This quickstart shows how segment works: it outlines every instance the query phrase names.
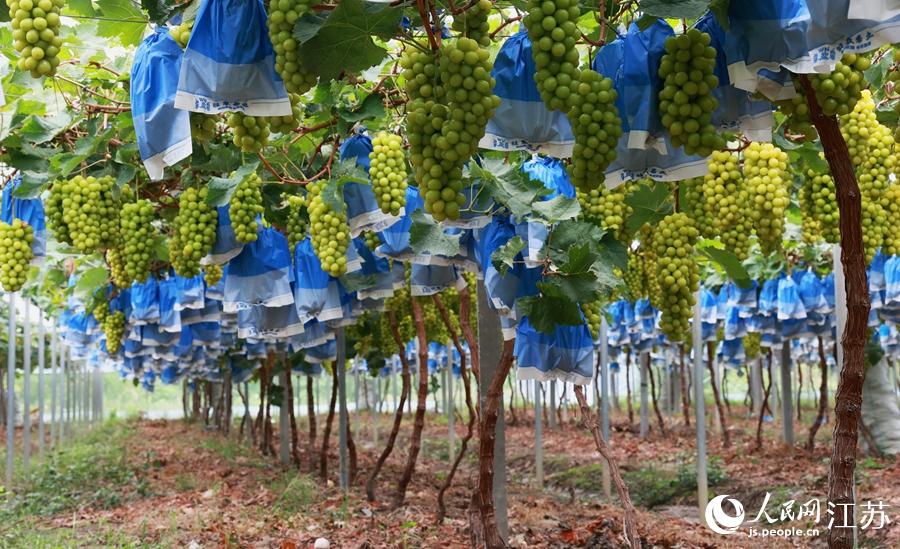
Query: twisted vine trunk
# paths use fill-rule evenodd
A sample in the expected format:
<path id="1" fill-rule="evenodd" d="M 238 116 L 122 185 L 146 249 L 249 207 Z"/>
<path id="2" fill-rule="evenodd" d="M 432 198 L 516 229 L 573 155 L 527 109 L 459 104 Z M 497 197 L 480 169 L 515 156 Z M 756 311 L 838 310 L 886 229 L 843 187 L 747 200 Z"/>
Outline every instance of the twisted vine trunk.
<path id="1" fill-rule="evenodd" d="M 772 352 L 769 348 L 767 366 L 768 378 L 768 382 L 766 386 L 760 410 L 758 421 L 756 437 L 757 444 L 756 449 L 758 452 L 762 447 L 762 434 L 761 436 L 764 415 L 767 409 L 771 415 L 771 408 L 769 404 L 769 399 L 771 391 L 773 378 L 772 365 Z"/>
<path id="2" fill-rule="evenodd" d="M 847 320 L 842 336 L 843 363 L 835 398 L 834 446 L 830 466 L 828 501 L 838 505 L 854 503 L 853 483 L 862 400 L 862 388 L 866 377 L 865 360 L 866 326 L 870 307 L 864 248 L 862 239 L 861 198 L 859 186 L 855 177 L 848 149 L 841 135 L 837 118 L 823 113 L 808 78 L 800 74 L 800 80 L 809 103 L 811 119 L 820 137 L 835 185 L 840 216 L 841 253 L 847 300 Z M 831 528 L 829 532 L 829 549 L 851 549 L 853 545 L 852 528 Z"/>
<path id="3" fill-rule="evenodd" d="M 491 381 L 486 397 L 484 409 L 482 411 L 478 454 L 479 460 L 479 476 L 475 498 L 481 517 L 484 549 L 505 549 L 506 545 L 500 536 L 498 523 L 495 514 L 493 494 L 495 432 L 501 406 L 503 386 L 512 364 L 515 339 L 504 341 L 503 349 L 495 376 Z"/>
<path id="4" fill-rule="evenodd" d="M 687 392 L 687 385 L 685 379 L 685 365 L 684 358 L 685 356 L 684 345 L 683 343 L 679 345 L 680 349 L 679 355 L 680 361 L 680 365 L 681 393 L 684 417 L 686 427 L 690 427 L 690 417 L 689 404 Z"/>
<path id="5" fill-rule="evenodd" d="M 711 374 L 711 382 L 715 403 L 717 407 L 720 423 L 723 434 L 723 445 L 726 449 L 730 447 L 730 434 L 727 427 L 727 422 L 725 413 L 716 381 L 716 374 L 714 366 L 714 342 L 707 342 L 708 356 L 708 362 L 707 360 L 708 369 Z"/>
<path id="6" fill-rule="evenodd" d="M 480 358 L 476 351 L 478 347 L 478 341 L 470 322 L 471 300 L 471 295 L 468 286 L 459 291 L 460 307 L 459 323 L 461 331 L 468 344 L 471 354 L 471 359 L 472 371 L 475 378 L 476 384 L 480 384 Z M 481 407 L 476 402 L 476 409 Z"/>
<path id="7" fill-rule="evenodd" d="M 309 423 L 309 438 L 308 447 L 309 471 L 312 472 L 315 470 L 316 458 L 316 431 L 317 427 L 316 422 L 316 414 L 314 397 L 313 380 L 311 376 L 306 376 L 307 410 L 307 415 Z"/>
<path id="8" fill-rule="evenodd" d="M 469 412 L 469 418 L 466 435 L 461 439 L 461 446 L 452 466 L 438 493 L 438 504 L 439 508 L 436 520 L 438 524 L 442 523 L 446 515 L 446 506 L 444 500 L 444 495 L 451 485 L 459 465 L 466 453 L 468 444 L 473 435 L 476 415 L 472 401 L 466 364 L 466 357 L 456 332 L 450 321 L 448 314 L 439 296 L 435 294 L 432 297 L 451 336 L 455 347 L 460 356 L 460 371 L 465 393 L 466 404 Z M 448 375 L 453 375 L 451 370 Z"/>
<path id="9" fill-rule="evenodd" d="M 609 465 L 610 475 L 617 489 L 625 514 L 625 524 L 624 528 L 627 543 L 634 549 L 641 549 L 641 542 L 638 533 L 636 512 L 630 497 L 628 489 L 619 471 L 616 459 L 611 453 L 602 436 L 600 424 L 595 421 L 592 416 L 581 385 L 575 385 L 575 395 L 582 413 L 582 423 L 585 428 L 592 433 L 597 449 Z"/>
<path id="10" fill-rule="evenodd" d="M 286 380 L 286 387 L 290 425 L 291 435 L 291 453 L 292 461 L 298 469 L 301 463 L 298 441 L 298 432 L 295 414 L 293 405 L 294 401 L 294 396 L 293 385 L 289 360 L 286 356 L 286 365 L 287 371 Z"/>
<path id="11" fill-rule="evenodd" d="M 651 387 L 652 402 L 654 410 L 663 438 L 668 438 L 668 434 L 665 423 L 658 404 L 658 400 L 655 383 L 655 378 L 652 367 L 648 367 L 648 371 Z"/>
<path id="12" fill-rule="evenodd" d="M 375 482 L 386 460 L 392 453 L 403 417 L 403 408 L 409 395 L 410 387 L 410 375 L 408 363 L 405 351 L 405 346 L 400 336 L 395 316 L 392 311 L 386 311 L 394 340 L 398 347 L 402 368 L 402 388 L 400 397 L 394 417 L 393 425 L 385 447 L 366 481 L 366 495 L 369 502 L 376 502 L 375 489 Z"/>
<path id="13" fill-rule="evenodd" d="M 404 504 L 406 491 L 414 472 L 419 452 L 421 448 L 421 438 L 424 427 L 424 418 L 426 410 L 428 386 L 427 343 L 422 309 L 415 299 L 411 298 L 411 303 L 419 345 L 418 352 L 419 367 L 418 382 L 418 398 L 407 464 L 399 482 L 392 505 L 392 509 L 396 510 Z"/>
<path id="14" fill-rule="evenodd" d="M 323 480 L 327 480 L 327 454 L 334 416 L 338 391 L 338 383 L 337 360 L 332 363 L 332 379 L 333 379 L 331 396 L 329 406 L 326 422 L 323 432 L 323 439 L 322 446 L 319 457 L 319 472 L 320 476 Z"/>
<path id="15" fill-rule="evenodd" d="M 820 361 L 822 381 L 821 379 L 818 412 L 810 430 L 806 446 L 806 451 L 813 452 L 815 441 L 815 436 L 821 425 L 827 409 L 828 403 L 827 382 L 828 378 L 827 373 L 827 364 L 822 337 L 818 336 L 818 349 Z"/>

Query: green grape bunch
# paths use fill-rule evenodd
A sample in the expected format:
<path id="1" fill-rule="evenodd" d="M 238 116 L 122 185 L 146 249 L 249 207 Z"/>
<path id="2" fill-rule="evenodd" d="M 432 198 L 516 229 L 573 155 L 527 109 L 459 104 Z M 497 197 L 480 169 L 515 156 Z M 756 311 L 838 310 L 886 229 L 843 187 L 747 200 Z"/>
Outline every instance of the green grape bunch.
<path id="1" fill-rule="evenodd" d="M 7 0 L 11 22 L 13 47 L 20 55 L 17 66 L 22 72 L 28 72 L 34 78 L 54 76 L 60 63 L 59 54 L 64 40 L 60 37 L 60 14 L 65 5 L 65 0 Z"/>
<path id="2" fill-rule="evenodd" d="M 204 280 L 208 288 L 209 287 L 213 287 L 220 282 L 224 274 L 222 266 L 214 265 L 204 265 L 202 269 L 204 276 Z"/>
<path id="3" fill-rule="evenodd" d="M 116 355 L 120 349 L 125 329 L 125 317 L 124 312 L 117 310 L 108 315 L 102 323 L 102 328 L 106 338 L 106 345 L 109 355 Z"/>
<path id="4" fill-rule="evenodd" d="M 190 38 L 193 24 L 189 22 L 184 23 L 174 26 L 170 28 L 170 34 L 180 46 L 183 49 L 185 49 Z"/>
<path id="5" fill-rule="evenodd" d="M 254 242 L 258 239 L 258 224 L 255 218 L 264 211 L 262 196 L 260 190 L 261 180 L 257 174 L 253 173 L 235 189 L 229 202 L 229 215 L 235 234 L 235 239 L 242 244 Z"/>
<path id="6" fill-rule="evenodd" d="M 193 138 L 202 141 L 208 141 L 216 137 L 217 124 L 220 117 L 215 114 L 210 114 L 195 112 L 191 112 L 190 117 L 191 133 Z"/>
<path id="7" fill-rule="evenodd" d="M 546 108 L 552 111 L 556 110 L 566 113 L 578 102 L 576 90 L 580 77 L 579 65 L 580 57 L 575 45 L 581 34 L 576 24 L 581 14 L 577 0 L 530 0 L 526 5 L 527 14 L 522 21 L 532 45 L 532 55 L 536 69 L 534 80 Z"/>
<path id="8" fill-rule="evenodd" d="M 121 288 L 129 288 L 133 283 L 133 278 L 129 277 L 127 270 L 127 260 L 125 256 L 123 246 L 119 245 L 106 250 L 106 261 L 110 270 L 110 274 L 115 285 Z"/>
<path id="9" fill-rule="evenodd" d="M 267 22 L 269 39 L 272 44 L 275 55 L 275 68 L 284 82 L 286 90 L 293 94 L 304 94 L 317 85 L 318 76 L 305 67 L 299 53 L 299 45 L 293 34 L 297 19 L 306 13 L 310 13 L 312 8 L 320 3 L 319 0 L 271 0 L 268 5 L 268 17 Z"/>
<path id="10" fill-rule="evenodd" d="M 290 115 L 268 117 L 271 132 L 284 134 L 285 135 L 300 127 L 302 120 L 301 95 L 295 93 L 289 93 L 292 110 L 292 114 Z"/>
<path id="11" fill-rule="evenodd" d="M 209 190 L 204 187 L 199 189 L 193 188 L 185 189 L 179 196 L 179 210 L 173 221 L 173 227 L 174 231 L 170 245 L 170 260 L 176 274 L 185 278 L 192 278 L 201 274 L 200 261 L 212 248 L 215 241 L 218 216 L 217 210 L 204 202 Z"/>
<path id="12" fill-rule="evenodd" d="M 792 74 L 792 82 L 797 96 L 790 99 L 771 101 L 787 118 L 785 130 L 797 135 L 802 135 L 806 141 L 815 142 L 818 138 L 818 133 L 812 123 L 811 118 L 809 104 L 802 86 L 797 75 Z"/>
<path id="13" fill-rule="evenodd" d="M 270 134 L 269 125 L 267 118 L 263 117 L 248 116 L 240 112 L 232 112 L 228 118 L 228 125 L 232 128 L 233 136 L 233 142 L 235 146 L 241 147 L 242 151 L 250 153 L 258 153 L 264 148 L 268 146 L 268 138 Z"/>
<path id="14" fill-rule="evenodd" d="M 817 233 L 825 242 L 833 244 L 840 241 L 839 221 L 840 215 L 837 203 L 836 189 L 830 172 L 818 173 L 808 168 L 802 189 L 803 194 L 800 201 L 801 207 L 801 212 L 804 212 L 814 220 Z"/>
<path id="15" fill-rule="evenodd" d="M 752 142 L 744 152 L 743 174 L 747 185 L 749 204 L 748 212 L 759 241 L 760 249 L 764 256 L 768 256 L 781 247 L 783 230 L 785 225 L 785 212 L 790 203 L 790 186 L 792 182 L 791 175 L 788 171 L 788 155 L 770 143 L 762 143 Z"/>
<path id="16" fill-rule="evenodd" d="M 604 172 L 617 157 L 616 147 L 622 134 L 622 122 L 615 104 L 617 93 L 613 86 L 612 80 L 591 69 L 581 71 L 577 84 L 573 86 L 574 104 L 567 114 L 575 139 L 571 161 L 567 168 L 572 184 L 583 192 L 600 188 L 605 182 Z"/>
<path id="17" fill-rule="evenodd" d="M 686 154 L 708 157 L 713 150 L 723 150 L 726 145 L 725 139 L 716 133 L 715 128 L 711 123 L 711 114 L 718 106 L 718 100 L 710 93 L 720 85 L 714 73 L 717 51 L 711 44 L 711 36 L 696 29 L 691 29 L 685 34 L 667 38 L 665 42 L 666 53 L 662 56 L 658 73 L 663 83 L 658 95 L 659 102 L 658 110 L 661 121 L 667 130 L 673 147 L 683 147 Z"/>
<path id="18" fill-rule="evenodd" d="M 596 340 L 599 336 L 601 321 L 600 300 L 588 303 L 580 303 L 580 308 L 585 319 L 585 322 L 589 329 L 592 339 Z"/>
<path id="19" fill-rule="evenodd" d="M 702 236 L 706 238 L 715 238 L 718 234 L 715 217 L 710 203 L 709 203 L 705 194 L 705 179 L 701 177 L 689 178 L 680 182 L 679 185 L 684 188 L 684 201 L 681 205 L 681 210 L 685 212 L 693 221 Z"/>
<path id="20" fill-rule="evenodd" d="M 662 312 L 660 327 L 661 332 L 674 342 L 682 341 L 685 334 L 690 331 L 690 320 L 693 315 L 692 309 L 695 302 L 694 293 L 698 291 L 700 278 L 698 265 L 694 253 L 694 248 L 699 232 L 694 226 L 693 221 L 684 213 L 674 213 L 664 218 L 653 233 L 653 245 L 658 256 L 656 270 L 660 293 L 660 308 Z"/>
<path id="21" fill-rule="evenodd" d="M 347 248 L 350 243 L 350 230 L 347 222 L 346 211 L 339 213 L 335 212 L 332 207 L 323 201 L 321 193 L 326 183 L 321 181 L 317 181 L 307 185 L 308 197 L 308 208 L 310 221 L 308 230 L 315 252 L 321 263 L 321 268 L 332 276 L 336 277 L 347 272 Z"/>
<path id="22" fill-rule="evenodd" d="M 12 223 L 0 222 L 0 269 L 0 282 L 5 292 L 15 292 L 21 289 L 26 281 L 30 263 L 34 256 L 32 250 L 34 238 L 33 227 L 19 219 L 14 219 Z"/>
<path id="23" fill-rule="evenodd" d="M 646 287 L 644 283 L 644 261 L 638 254 L 633 251 L 629 250 L 628 255 L 627 267 L 622 276 L 628 291 L 628 301 L 633 303 L 642 297 L 646 297 Z"/>
<path id="24" fill-rule="evenodd" d="M 153 243 L 159 233 L 157 228 L 153 225 L 154 215 L 154 207 L 149 201 L 143 199 L 136 202 L 125 204 L 122 209 L 121 224 L 121 235 L 122 239 L 121 256 L 125 261 L 124 270 L 125 277 L 116 284 L 122 288 L 130 288 L 133 282 L 143 283 L 147 281 L 150 275 L 150 265 L 154 256 Z"/>
<path id="25" fill-rule="evenodd" d="M 307 230 L 307 223 L 305 219 L 306 202 L 305 195 L 289 195 L 288 200 L 287 238 L 292 256 L 297 243 L 301 241 L 305 238 Z"/>
<path id="26" fill-rule="evenodd" d="M 51 227 L 57 240 L 75 247 L 81 253 L 88 254 L 113 247 L 119 243 L 121 197 L 114 196 L 115 180 L 110 176 L 85 178 L 79 175 L 68 181 L 54 183 L 47 205 L 48 216 L 51 220 Z M 121 195 L 127 197 L 131 189 L 125 186 Z"/>
<path id="27" fill-rule="evenodd" d="M 824 74 L 818 73 L 811 74 L 809 78 L 811 87 L 815 90 L 816 97 L 826 116 L 844 116 L 850 114 L 862 96 L 861 91 L 866 86 L 864 73 L 871 65 L 869 58 L 854 54 L 844 54 L 831 73 Z"/>
<path id="28" fill-rule="evenodd" d="M 484 47 L 490 46 L 492 41 L 489 33 L 490 27 L 488 20 L 490 14 L 493 6 L 490 0 L 480 0 L 466 11 L 454 16 L 451 25 L 452 30 L 460 33 L 464 36 L 474 40 Z"/>
<path id="29" fill-rule="evenodd" d="M 398 135 L 380 131 L 372 140 L 373 150 L 369 155 L 371 166 L 369 170 L 373 193 L 377 202 L 383 213 L 389 213 L 394 216 L 398 216 L 400 209 L 406 205 L 407 176 L 405 155 L 402 145 L 402 138 Z"/>
<path id="30" fill-rule="evenodd" d="M 100 300 L 91 312 L 95 319 L 101 326 L 108 316 L 110 311 L 109 302 L 104 299 Z"/>
<path id="31" fill-rule="evenodd" d="M 365 243 L 368 249 L 373 252 L 383 243 L 378 235 L 378 233 L 374 231 L 365 231 L 363 235 L 365 239 Z"/>
<path id="32" fill-rule="evenodd" d="M 597 219 L 603 229 L 613 231 L 617 239 L 627 246 L 631 244 L 631 239 L 627 229 L 627 219 L 633 212 L 633 208 L 625 203 L 626 196 L 638 188 L 641 182 L 637 181 L 626 181 L 613 189 L 609 189 L 604 185 L 586 192 L 576 189 L 576 195 L 581 207 L 580 217 L 585 217 Z"/>

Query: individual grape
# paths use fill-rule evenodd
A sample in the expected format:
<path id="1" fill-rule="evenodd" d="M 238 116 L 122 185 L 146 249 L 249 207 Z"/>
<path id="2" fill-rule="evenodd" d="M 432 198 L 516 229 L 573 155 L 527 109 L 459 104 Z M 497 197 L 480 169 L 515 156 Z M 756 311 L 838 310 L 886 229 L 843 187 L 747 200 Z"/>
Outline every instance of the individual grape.
<path id="1" fill-rule="evenodd" d="M 116 284 L 122 288 L 130 288 L 133 281 L 143 283 L 148 280 L 150 273 L 150 265 L 154 256 L 153 243 L 159 233 L 157 228 L 153 225 L 154 215 L 154 208 L 151 202 L 143 199 L 133 203 L 128 203 L 123 206 L 121 223 L 122 253 L 126 263 L 124 284 Z"/>
<path id="2" fill-rule="evenodd" d="M 57 196 L 52 191 L 48 206 L 53 221 L 51 225 L 57 238 L 73 246 L 81 253 L 88 254 L 113 247 L 118 244 L 120 219 L 121 199 L 114 196 L 115 181 L 111 176 L 85 178 L 79 175 L 68 181 L 55 183 L 54 188 L 59 187 Z M 131 189 L 125 186 L 121 194 L 126 197 Z M 66 224 L 65 230 L 58 223 Z"/>
<path id="3" fill-rule="evenodd" d="M 673 342 L 682 341 L 685 333 L 690 331 L 690 320 L 693 316 L 694 294 L 699 288 L 699 270 L 694 253 L 694 245 L 699 234 L 691 219 L 685 213 L 674 213 L 665 217 L 653 233 L 653 243 L 657 256 L 657 277 L 660 288 L 662 316 L 660 322 L 660 331 Z"/>
<path id="4" fill-rule="evenodd" d="M 350 241 L 350 230 L 347 224 L 346 209 L 341 213 L 335 212 L 332 207 L 324 202 L 321 195 L 325 182 L 316 181 L 307 185 L 307 194 L 310 224 L 308 229 L 314 250 L 321 263 L 321 268 L 332 276 L 336 277 L 347 272 L 347 247 Z"/>
<path id="5" fill-rule="evenodd" d="M 451 26 L 452 30 L 460 33 L 464 36 L 474 40 L 484 47 L 490 46 L 492 41 L 489 33 L 490 29 L 488 19 L 493 6 L 489 0 L 481 0 L 463 12 L 454 16 Z"/>
<path id="6" fill-rule="evenodd" d="M 125 317 L 124 312 L 117 310 L 108 315 L 102 324 L 102 328 L 106 337 L 106 347 L 109 354 L 113 355 L 117 354 L 120 348 L 125 329 Z"/>
<path id="7" fill-rule="evenodd" d="M 592 339 L 596 339 L 599 337 L 599 333 L 601 322 L 600 302 L 598 301 L 587 303 L 581 303 L 580 307 L 586 323 L 589 329 Z"/>
<path id="8" fill-rule="evenodd" d="M 580 78 L 579 64 L 580 56 L 575 46 L 581 35 L 576 23 L 582 13 L 576 0 L 529 0 L 526 6 L 527 13 L 522 21 L 532 45 L 532 58 L 535 63 L 534 81 L 547 109 L 552 111 L 557 110 L 567 113 L 577 102 L 576 88 Z"/>
<path id="9" fill-rule="evenodd" d="M 170 34 L 181 47 L 185 50 L 190 37 L 193 25 L 190 23 L 182 23 L 182 24 L 175 26 L 170 29 Z"/>
<path id="10" fill-rule="evenodd" d="M 267 117 L 259 117 L 249 116 L 239 112 L 232 112 L 228 118 L 228 125 L 232 128 L 234 145 L 239 146 L 245 152 L 258 153 L 268 145 L 268 139 L 270 132 Z"/>
<path id="11" fill-rule="evenodd" d="M 399 135 L 386 132 L 380 132 L 372 139 L 373 151 L 369 155 L 371 166 L 369 170 L 373 193 L 382 212 L 398 216 L 400 209 L 406 205 L 407 176 L 405 155 L 402 146 L 402 139 Z"/>
<path id="12" fill-rule="evenodd" d="M 307 223 L 304 218 L 306 215 L 306 201 L 304 195 L 292 195 L 288 197 L 288 204 L 289 210 L 287 222 L 287 238 L 292 255 L 296 244 L 305 238 L 307 229 Z"/>
<path id="13" fill-rule="evenodd" d="M 665 42 L 666 53 L 662 56 L 658 73 L 663 83 L 658 95 L 658 112 L 662 123 L 667 130 L 673 147 L 683 147 L 685 153 L 708 157 L 713 150 L 723 150 L 726 144 L 725 138 L 717 134 L 711 122 L 711 114 L 718 106 L 718 101 L 711 93 L 719 84 L 718 78 L 714 73 L 717 51 L 711 44 L 711 35 L 692 28 L 686 34 L 668 37 Z"/>
<path id="14" fill-rule="evenodd" d="M 15 292 L 21 289 L 26 281 L 30 263 L 34 256 L 32 250 L 34 238 L 33 227 L 19 219 L 14 219 L 12 223 L 0 222 L 0 269 L 0 281 L 5 292 Z"/>
<path id="15" fill-rule="evenodd" d="M 744 152 L 743 174 L 747 185 L 749 203 L 748 214 L 753 224 L 763 255 L 768 256 L 781 247 L 783 230 L 785 223 L 785 212 L 790 203 L 790 188 L 792 181 L 788 168 L 788 159 L 787 154 L 770 143 L 752 142 Z"/>
<path id="16" fill-rule="evenodd" d="M 892 131 L 878 122 L 876 116 L 876 105 L 869 90 L 863 90 L 860 99 L 849 114 L 841 117 L 841 132 L 847 145 L 855 170 L 861 193 L 863 241 L 867 262 L 871 262 L 878 248 L 882 246 L 889 229 L 886 225 L 887 217 L 882 201 L 889 186 L 889 176 L 898 165 L 892 152 L 894 141 Z"/>
<path id="17" fill-rule="evenodd" d="M 217 210 L 204 202 L 208 192 L 206 187 L 200 189 L 192 188 L 185 189 L 179 196 L 179 210 L 173 222 L 173 234 L 170 246 L 170 260 L 176 274 L 185 278 L 192 278 L 201 274 L 200 261 L 211 249 L 215 241 L 218 215 Z"/>
<path id="18" fill-rule="evenodd" d="M 622 276 L 628 291 L 628 301 L 633 303 L 642 297 L 646 297 L 646 287 L 644 281 L 644 262 L 642 258 L 634 252 L 629 249 L 628 256 L 627 267 Z"/>
<path id="19" fill-rule="evenodd" d="M 207 286 L 208 287 L 212 287 L 219 283 L 223 276 L 224 275 L 222 266 L 214 265 L 204 265 L 202 269 L 204 276 L 204 280 Z"/>
<path id="20" fill-rule="evenodd" d="M 283 116 L 274 116 L 268 117 L 271 132 L 284 134 L 285 135 L 300 127 L 302 121 L 301 96 L 295 93 L 288 93 L 292 107 L 292 114 Z"/>
<path id="21" fill-rule="evenodd" d="M 617 157 L 616 147 L 622 134 L 622 122 L 615 104 L 617 93 L 610 78 L 605 78 L 599 73 L 590 69 L 581 71 L 577 84 L 571 93 L 577 98 L 566 116 L 571 124 L 575 140 L 571 161 L 567 168 L 572 184 L 583 192 L 601 187 L 605 181 L 604 172 Z"/>
<path id="22" fill-rule="evenodd" d="M 273 46 L 275 57 L 275 69 L 279 74 L 284 82 L 287 92 L 295 94 L 304 94 L 317 85 L 318 76 L 310 71 L 304 64 L 299 54 L 299 44 L 293 36 L 296 21 L 303 15 L 311 12 L 311 8 L 319 4 L 321 0 L 271 0 L 268 5 L 268 18 L 266 22 L 269 31 L 268 36 Z"/>
<path id="23" fill-rule="evenodd" d="M 257 241 L 258 225 L 255 218 L 264 212 L 260 190 L 261 180 L 257 174 L 253 173 L 235 189 L 229 202 L 229 215 L 236 240 L 244 244 Z"/>
<path id="24" fill-rule="evenodd" d="M 60 63 L 59 54 L 64 41 L 60 36 L 60 15 L 65 5 L 65 0 L 7 0 L 12 32 L 12 46 L 21 54 L 17 64 L 20 71 L 27 72 L 34 78 L 45 76 L 54 76 Z"/>
<path id="25" fill-rule="evenodd" d="M 825 115 L 830 116 L 838 115 L 843 116 L 850 114 L 861 97 L 861 91 L 865 84 L 863 72 L 872 64 L 868 58 L 855 54 L 844 54 L 831 73 L 824 74 L 814 73 L 809 76 L 810 85 L 816 92 L 817 99 Z"/>
<path id="26" fill-rule="evenodd" d="M 217 124 L 220 117 L 214 114 L 209 114 L 197 112 L 190 112 L 191 133 L 193 138 L 202 141 L 208 141 L 212 139 L 216 136 Z"/>
<path id="27" fill-rule="evenodd" d="M 378 233 L 374 231 L 365 231 L 363 234 L 367 248 L 373 252 L 383 243 L 378 235 Z"/>

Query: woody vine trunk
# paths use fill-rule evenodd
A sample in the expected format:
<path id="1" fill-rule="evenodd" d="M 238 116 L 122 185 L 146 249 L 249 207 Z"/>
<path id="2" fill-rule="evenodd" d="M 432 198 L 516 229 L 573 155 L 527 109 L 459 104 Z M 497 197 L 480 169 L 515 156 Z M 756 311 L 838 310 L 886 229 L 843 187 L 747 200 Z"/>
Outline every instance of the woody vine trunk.
<path id="1" fill-rule="evenodd" d="M 815 444 L 815 436 L 821 425 L 826 412 L 828 403 L 827 392 L 827 382 L 828 380 L 827 363 L 824 351 L 823 339 L 819 335 L 818 340 L 818 349 L 820 361 L 821 373 L 821 380 L 819 400 L 818 413 L 810 429 L 806 447 L 807 451 L 812 452 Z"/>
<path id="2" fill-rule="evenodd" d="M 821 139 L 826 159 L 830 167 L 835 184 L 840 218 L 841 255 L 847 300 L 847 319 L 841 341 L 843 353 L 843 363 L 835 396 L 835 409 L 834 444 L 830 466 L 828 501 L 837 505 L 854 504 L 853 479 L 856 463 L 856 452 L 862 400 L 862 388 L 866 377 L 865 362 L 865 346 L 866 326 L 870 307 L 861 220 L 861 193 L 855 177 L 849 152 L 841 134 L 837 118 L 823 113 L 808 78 L 800 74 L 800 80 L 809 103 L 811 118 Z M 851 528 L 831 528 L 828 535 L 829 549 L 852 549 L 854 541 Z"/>
<path id="3" fill-rule="evenodd" d="M 714 342 L 707 342 L 708 356 L 707 366 L 711 376 L 710 382 L 713 392 L 715 402 L 717 407 L 721 429 L 723 433 L 723 446 L 726 448 L 730 447 L 730 435 L 727 426 L 727 422 L 725 413 L 716 381 L 716 373 L 714 367 Z"/>
<path id="4" fill-rule="evenodd" d="M 309 423 L 309 438 L 308 449 L 309 471 L 312 472 L 315 470 L 316 458 L 316 453 L 315 448 L 317 431 L 316 418 L 313 384 L 313 380 L 311 376 L 306 376 L 307 408 L 307 415 Z"/>
<path id="5" fill-rule="evenodd" d="M 325 426 L 323 432 L 323 439 L 322 446 L 319 457 L 319 472 L 320 476 L 323 480 L 327 480 L 327 454 L 334 416 L 338 391 L 338 383 L 337 360 L 332 363 L 332 390 L 327 417 Z"/>

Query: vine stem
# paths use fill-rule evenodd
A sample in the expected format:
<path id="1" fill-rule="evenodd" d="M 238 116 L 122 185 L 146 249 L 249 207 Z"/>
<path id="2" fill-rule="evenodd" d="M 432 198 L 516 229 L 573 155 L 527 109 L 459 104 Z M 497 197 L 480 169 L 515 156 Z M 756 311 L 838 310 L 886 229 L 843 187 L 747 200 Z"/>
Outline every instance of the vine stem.
<path id="1" fill-rule="evenodd" d="M 424 4 L 425 0 L 417 0 L 417 4 L 418 10 L 431 46 L 433 51 L 437 51 L 439 48 L 439 44 L 434 34 L 428 15 L 427 10 Z"/>
<path id="2" fill-rule="evenodd" d="M 861 217 L 861 193 L 854 173 L 849 151 L 842 137 L 837 117 L 824 115 L 807 75 L 800 74 L 799 78 L 809 103 L 811 118 L 821 139 L 826 159 L 830 167 L 835 184 L 840 215 L 841 260 L 845 277 L 847 304 L 847 318 L 841 341 L 843 352 L 843 362 L 835 398 L 834 444 L 830 466 L 828 501 L 839 506 L 854 503 L 854 477 L 862 400 L 862 389 L 866 376 L 865 360 L 866 326 L 870 308 Z M 853 528 L 836 527 L 829 530 L 828 545 L 830 549 L 850 549 L 854 546 Z"/>

